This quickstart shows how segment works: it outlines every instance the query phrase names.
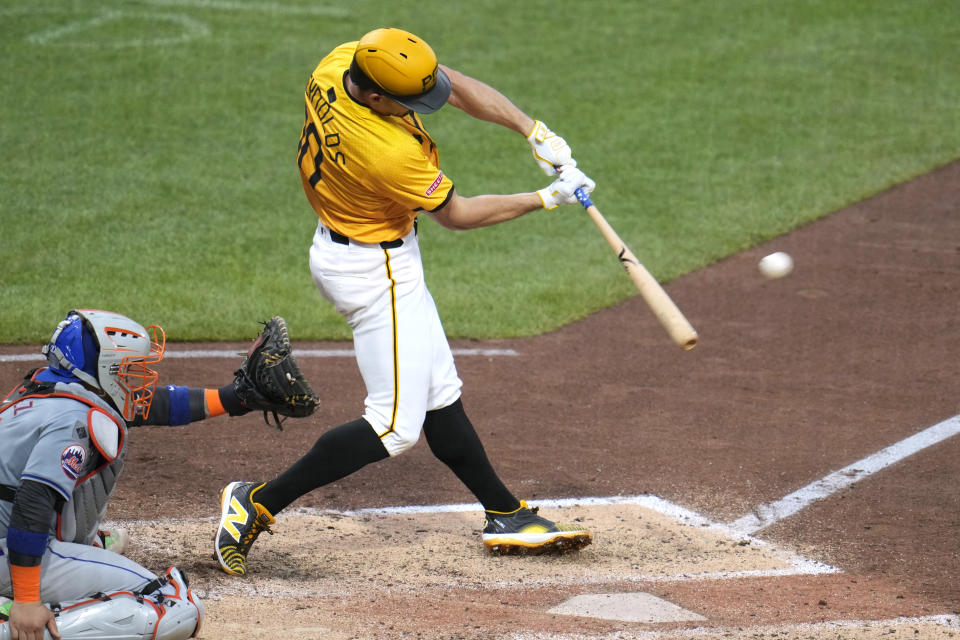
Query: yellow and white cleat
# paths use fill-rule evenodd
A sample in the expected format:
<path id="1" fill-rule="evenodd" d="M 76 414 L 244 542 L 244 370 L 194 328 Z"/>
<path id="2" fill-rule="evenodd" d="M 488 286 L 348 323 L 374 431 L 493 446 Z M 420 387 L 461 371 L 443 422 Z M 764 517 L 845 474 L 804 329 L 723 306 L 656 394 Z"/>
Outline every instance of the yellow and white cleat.
<path id="1" fill-rule="evenodd" d="M 486 520 L 482 536 L 484 546 L 492 552 L 503 555 L 514 554 L 527 554 L 560 553 L 578 550 L 591 544 L 593 536 L 590 531 L 580 526 L 556 523 L 537 515 L 538 508 L 529 508 L 525 501 L 521 501 L 521 507 L 513 512 L 506 513 L 491 511 L 485 511 Z"/>

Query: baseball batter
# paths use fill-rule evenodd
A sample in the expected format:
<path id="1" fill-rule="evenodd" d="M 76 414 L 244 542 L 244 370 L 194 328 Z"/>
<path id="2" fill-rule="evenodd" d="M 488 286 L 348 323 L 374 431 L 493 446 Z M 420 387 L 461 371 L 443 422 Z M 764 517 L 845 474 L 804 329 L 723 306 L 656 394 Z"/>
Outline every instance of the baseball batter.
<path id="1" fill-rule="evenodd" d="M 270 482 L 232 482 L 223 490 L 216 553 L 224 572 L 244 575 L 248 550 L 261 532 L 273 524 L 275 515 L 303 494 L 352 473 L 370 463 L 401 454 L 415 444 L 423 431 L 430 449 L 468 487 L 487 511 L 483 539 L 487 548 L 500 553 L 579 549 L 592 541 L 591 533 L 581 527 L 557 524 L 537 515 L 504 486 L 490 463 L 461 402 L 461 383 L 435 304 L 426 287 L 418 242 L 417 217 L 427 215 L 448 229 L 470 229 L 509 221 L 532 211 L 576 202 L 575 190 L 593 191 L 594 183 L 577 168 L 568 144 L 541 122 L 533 120 L 493 87 L 439 64 L 433 51 L 421 38 L 400 29 L 383 28 L 339 46 L 322 59 L 307 80 L 304 97 L 305 118 L 296 159 L 306 195 L 319 220 L 309 253 L 310 272 L 317 287 L 352 327 L 356 357 L 367 391 L 362 417 L 325 432 L 305 456 Z M 468 197 L 458 194 L 449 176 L 440 169 L 438 146 L 419 118 L 448 103 L 481 120 L 499 124 L 525 136 L 545 173 L 558 176 L 548 187 L 527 193 Z"/>
<path id="2" fill-rule="evenodd" d="M 200 627 L 204 611 L 200 600 L 190 591 L 185 575 L 173 566 L 159 576 L 119 554 L 99 526 L 123 466 L 129 426 L 146 425 L 182 425 L 227 413 L 238 416 L 254 409 L 280 410 L 272 404 L 252 405 L 242 400 L 258 394 L 243 377 L 220 389 L 199 389 L 173 385 L 157 388 L 158 375 L 150 366 L 162 360 L 166 336 L 157 325 L 146 328 L 125 316 L 101 310 L 74 310 L 59 324 L 44 351 L 50 366 L 31 371 L 0 405 L 0 640 L 40 639 L 46 637 L 178 640 L 194 636 Z"/>

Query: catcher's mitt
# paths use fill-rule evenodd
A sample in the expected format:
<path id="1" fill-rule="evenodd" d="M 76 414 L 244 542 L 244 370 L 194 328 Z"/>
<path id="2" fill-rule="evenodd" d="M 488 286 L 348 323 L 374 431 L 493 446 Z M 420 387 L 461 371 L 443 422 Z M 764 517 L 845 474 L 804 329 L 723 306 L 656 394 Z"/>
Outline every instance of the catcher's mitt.
<path id="1" fill-rule="evenodd" d="M 319 399 L 302 373 L 292 353 L 286 322 L 282 317 L 276 316 L 264 323 L 264 328 L 258 336 L 240 367 L 235 373 L 235 386 L 238 397 L 247 410 L 263 410 L 265 423 L 271 424 L 269 416 L 273 416 L 273 425 L 282 430 L 283 417 L 305 417 L 311 415 L 319 405 Z"/>

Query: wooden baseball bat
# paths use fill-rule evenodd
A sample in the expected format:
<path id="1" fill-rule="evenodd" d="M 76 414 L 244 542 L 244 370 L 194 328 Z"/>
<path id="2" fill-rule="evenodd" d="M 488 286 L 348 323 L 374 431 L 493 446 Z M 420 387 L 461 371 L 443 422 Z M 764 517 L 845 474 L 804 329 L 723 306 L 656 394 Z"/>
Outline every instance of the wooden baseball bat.
<path id="1" fill-rule="evenodd" d="M 603 216 L 586 193 L 579 188 L 576 192 L 578 199 L 611 247 L 642 296 L 645 301 L 676 344 L 686 350 L 696 347 L 698 337 L 697 333 L 663 288 L 620 238 Z"/>

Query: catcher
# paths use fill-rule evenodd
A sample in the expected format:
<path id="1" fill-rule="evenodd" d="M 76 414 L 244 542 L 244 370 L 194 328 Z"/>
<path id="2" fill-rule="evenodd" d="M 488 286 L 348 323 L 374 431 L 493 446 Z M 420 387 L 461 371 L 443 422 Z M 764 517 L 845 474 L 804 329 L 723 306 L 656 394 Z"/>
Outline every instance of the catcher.
<path id="1" fill-rule="evenodd" d="M 0 405 L 0 424 L 3 446 L 0 450 L 0 638 L 116 637 L 179 640 L 197 635 L 203 618 L 203 604 L 191 591 L 185 574 L 173 566 L 158 575 L 119 554 L 127 538 L 122 531 L 103 531 L 99 527 L 124 464 L 128 427 L 144 425 L 183 425 L 223 414 L 238 415 L 261 409 L 279 425 L 282 416 L 307 416 L 315 410 L 318 400 L 292 357 L 285 321 L 277 316 L 266 324 L 231 383 L 217 390 L 170 385 L 157 388 L 158 375 L 150 366 L 163 360 L 166 336 L 159 326 L 144 327 L 126 316 L 104 310 L 71 310 L 43 349 L 49 366 L 31 371 Z"/>

